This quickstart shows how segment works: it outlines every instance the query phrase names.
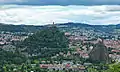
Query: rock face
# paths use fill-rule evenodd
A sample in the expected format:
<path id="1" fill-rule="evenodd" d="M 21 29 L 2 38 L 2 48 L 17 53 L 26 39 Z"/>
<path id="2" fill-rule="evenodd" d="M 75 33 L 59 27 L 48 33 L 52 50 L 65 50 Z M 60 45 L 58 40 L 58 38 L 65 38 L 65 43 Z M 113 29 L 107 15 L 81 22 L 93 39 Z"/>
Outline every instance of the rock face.
<path id="1" fill-rule="evenodd" d="M 105 45 L 104 45 L 102 40 L 99 40 L 98 42 L 92 50 L 89 55 L 90 56 L 90 60 L 93 62 L 102 62 L 106 63 L 109 62 L 109 56 L 108 51 Z"/>

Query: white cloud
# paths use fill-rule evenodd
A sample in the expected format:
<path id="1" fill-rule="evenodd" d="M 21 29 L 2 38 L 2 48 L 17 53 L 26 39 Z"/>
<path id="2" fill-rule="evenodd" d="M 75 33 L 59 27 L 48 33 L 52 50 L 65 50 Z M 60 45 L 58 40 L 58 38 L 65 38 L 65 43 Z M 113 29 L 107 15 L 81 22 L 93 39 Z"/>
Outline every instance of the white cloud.
<path id="1" fill-rule="evenodd" d="M 93 6 L 27 6 L 11 5 L 5 5 L 0 7 L 0 22 L 3 23 L 20 24 L 38 25 L 40 25 L 51 24 L 54 20 L 56 23 L 73 22 L 82 22 L 92 24 L 116 24 L 120 23 L 120 6 L 118 5 L 109 5 Z"/>

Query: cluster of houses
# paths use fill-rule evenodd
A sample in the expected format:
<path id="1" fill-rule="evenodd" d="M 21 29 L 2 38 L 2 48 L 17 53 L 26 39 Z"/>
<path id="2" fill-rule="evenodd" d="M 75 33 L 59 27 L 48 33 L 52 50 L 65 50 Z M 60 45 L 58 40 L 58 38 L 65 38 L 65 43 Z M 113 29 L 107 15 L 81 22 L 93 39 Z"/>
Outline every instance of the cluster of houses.
<path id="1" fill-rule="evenodd" d="M 83 65 L 79 64 L 73 64 L 73 62 L 71 62 L 65 61 L 67 62 L 63 62 L 62 64 L 40 64 L 40 68 L 44 69 L 48 69 L 52 71 L 53 70 L 65 70 L 76 71 L 83 72 L 87 72 L 87 67 L 93 64 L 89 63 L 84 63 Z"/>
<path id="2" fill-rule="evenodd" d="M 65 33 L 65 35 L 69 36 L 70 44 L 69 43 L 69 48 L 76 48 L 76 50 L 76 52 L 73 52 L 78 54 L 83 58 L 89 58 L 89 55 L 90 51 L 94 48 L 91 44 L 88 48 L 87 45 L 83 45 L 86 43 L 90 43 L 94 45 L 94 44 L 98 43 L 99 39 L 100 38 L 96 39 L 93 39 L 89 40 L 91 39 L 86 36 L 76 36 L 72 35 L 69 33 Z M 113 59 L 114 60 L 116 60 L 120 62 L 120 40 L 108 39 L 104 39 L 103 41 L 104 45 L 108 48 L 109 52 L 110 52 L 109 57 Z M 83 49 L 80 48 L 81 46 L 82 48 Z M 75 47 L 79 47 L 77 48 Z"/>
<path id="3" fill-rule="evenodd" d="M 28 34 L 30 33 L 20 32 L 6 32 L 2 31 L 1 33 L 0 31 L 0 48 L 1 48 L 6 51 L 10 51 L 14 52 L 16 48 L 14 45 L 16 42 L 24 41 L 27 37 L 28 39 Z"/>
<path id="4" fill-rule="evenodd" d="M 70 36 L 69 39 L 71 41 L 83 41 L 83 43 L 91 43 L 96 44 L 97 42 L 97 40 L 88 40 L 90 39 L 85 36 Z M 112 40 L 108 39 L 106 39 L 105 38 L 104 43 L 106 47 L 116 48 L 120 48 L 120 40 L 114 40 L 110 39 Z"/>
<path id="5" fill-rule="evenodd" d="M 18 32 L 14 33 L 10 32 L 0 32 L 0 46 L 3 45 L 7 45 L 12 43 L 10 42 L 18 41 L 22 41 L 24 40 L 29 36 L 25 35 L 27 36 L 22 35 L 27 33 L 22 32 L 24 33 L 20 32 L 16 33 Z"/>

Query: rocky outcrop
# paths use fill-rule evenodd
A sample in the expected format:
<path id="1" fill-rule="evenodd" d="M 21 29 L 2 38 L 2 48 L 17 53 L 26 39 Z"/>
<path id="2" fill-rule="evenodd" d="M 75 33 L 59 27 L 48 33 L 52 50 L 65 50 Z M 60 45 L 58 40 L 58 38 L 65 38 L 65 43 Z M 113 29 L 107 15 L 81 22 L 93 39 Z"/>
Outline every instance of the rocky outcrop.
<path id="1" fill-rule="evenodd" d="M 90 60 L 93 62 L 101 62 L 108 63 L 109 61 L 109 56 L 107 48 L 103 43 L 103 40 L 99 40 L 98 42 L 92 50 L 89 55 L 90 56 Z"/>

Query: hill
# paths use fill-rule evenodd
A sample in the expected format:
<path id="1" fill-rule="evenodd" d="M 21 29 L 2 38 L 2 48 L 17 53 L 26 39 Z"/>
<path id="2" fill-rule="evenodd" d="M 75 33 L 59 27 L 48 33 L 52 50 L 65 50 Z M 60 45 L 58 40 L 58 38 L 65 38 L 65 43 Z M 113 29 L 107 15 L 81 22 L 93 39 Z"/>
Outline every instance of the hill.
<path id="1" fill-rule="evenodd" d="M 27 48 L 23 51 L 26 52 L 31 56 L 34 56 L 47 57 L 53 56 L 58 53 L 62 51 L 63 53 L 66 49 L 67 51 L 68 45 L 68 40 L 64 34 L 64 33 L 59 31 L 57 27 L 47 27 L 43 29 L 39 31 L 38 31 L 31 36 L 30 36 L 24 41 L 22 45 L 23 45 L 23 48 Z"/>
<path id="2" fill-rule="evenodd" d="M 26 25 L 16 25 L 6 24 L 0 23 L 0 31 L 4 31 L 13 32 L 34 32 L 41 29 L 41 27 L 42 27 L 44 26 L 40 26 Z"/>
<path id="3" fill-rule="evenodd" d="M 91 29 L 97 31 L 103 32 L 103 31 L 107 32 L 111 32 L 112 30 L 112 32 L 116 29 L 120 29 L 120 24 L 116 25 L 91 25 L 83 23 L 64 23 L 62 24 L 56 24 L 57 27 L 61 29 L 65 28 L 63 29 L 68 28 L 76 28 L 74 27 L 79 28 L 83 28 L 81 29 L 85 28 L 83 29 L 89 29 L 90 30 Z M 39 30 L 44 27 L 44 26 L 40 26 L 28 25 L 16 25 L 6 24 L 0 23 L 0 31 L 5 31 L 18 32 L 34 32 L 38 30 Z M 46 26 L 50 26 L 48 25 L 44 25 Z"/>

